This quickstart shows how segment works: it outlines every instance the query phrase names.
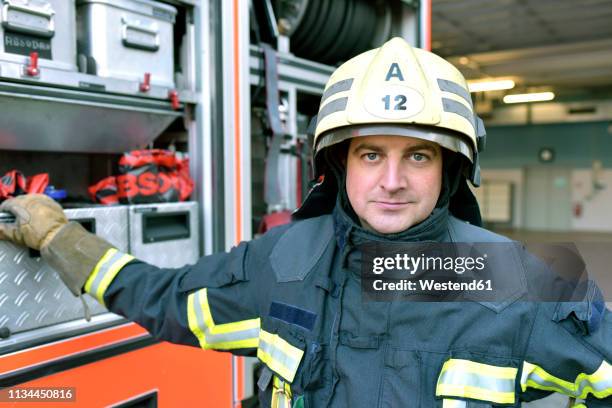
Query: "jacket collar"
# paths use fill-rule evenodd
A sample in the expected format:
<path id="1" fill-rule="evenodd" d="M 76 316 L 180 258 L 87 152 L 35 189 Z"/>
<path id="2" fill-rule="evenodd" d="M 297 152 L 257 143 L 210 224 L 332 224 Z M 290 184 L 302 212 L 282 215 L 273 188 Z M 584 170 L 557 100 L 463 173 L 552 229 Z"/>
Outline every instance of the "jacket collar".
<path id="1" fill-rule="evenodd" d="M 343 200 L 338 197 L 332 214 L 334 223 L 334 230 L 337 243 L 342 253 L 346 255 L 354 246 L 370 242 L 424 242 L 422 241 L 449 242 L 449 237 L 448 226 L 449 216 L 448 207 L 435 208 L 428 218 L 420 223 L 409 228 L 401 232 L 392 234 L 381 234 L 367 230 L 362 227 L 348 214 L 342 203 Z"/>

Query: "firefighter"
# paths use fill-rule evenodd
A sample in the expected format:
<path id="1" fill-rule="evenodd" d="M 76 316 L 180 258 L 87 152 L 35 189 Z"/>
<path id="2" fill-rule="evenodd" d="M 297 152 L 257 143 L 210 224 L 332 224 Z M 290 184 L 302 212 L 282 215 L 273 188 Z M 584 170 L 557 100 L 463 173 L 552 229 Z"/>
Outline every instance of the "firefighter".
<path id="1" fill-rule="evenodd" d="M 478 208 L 465 180 L 479 184 L 478 156 L 484 145 L 485 131 L 474 111 L 464 78 L 451 64 L 429 52 L 411 47 L 405 40 L 396 37 L 379 48 L 364 53 L 344 63 L 332 75 L 323 94 L 315 130 L 315 168 L 323 180 L 313 188 L 291 224 L 274 228 L 258 239 L 241 243 L 230 251 L 203 257 L 194 265 L 168 271 L 143 263 L 66 219 L 60 206 L 43 196 L 21 196 L 4 202 L 0 208 L 15 214 L 16 224 L 0 226 L 0 237 L 40 250 L 43 257 L 59 274 L 75 296 L 87 292 L 112 311 L 145 326 L 157 339 L 243 355 L 255 355 L 265 364 L 257 385 L 263 407 L 396 407 L 472 407 L 513 406 L 557 392 L 569 396 L 574 406 L 603 407 L 612 405 L 612 317 L 595 287 L 579 302 L 505 302 L 363 302 L 360 281 L 360 244 L 410 242 L 511 242 L 505 238 L 481 228 Z M 528 277 L 537 267 L 532 258 L 520 253 Z"/>

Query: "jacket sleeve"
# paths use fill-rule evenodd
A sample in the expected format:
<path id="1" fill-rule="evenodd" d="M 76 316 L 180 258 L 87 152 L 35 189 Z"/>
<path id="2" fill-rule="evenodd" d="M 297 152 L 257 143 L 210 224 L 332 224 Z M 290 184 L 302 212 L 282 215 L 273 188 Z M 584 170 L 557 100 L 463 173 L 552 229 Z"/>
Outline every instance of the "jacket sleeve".
<path id="1" fill-rule="evenodd" d="M 165 269 L 156 267 L 112 250 L 101 259 L 86 283 L 85 290 L 106 306 L 109 310 L 141 325 L 157 339 L 209 349 L 224 350 L 243 355 L 252 354 L 257 348 L 260 323 L 260 299 L 266 288 L 266 268 L 270 252 L 282 229 L 278 227 L 256 240 L 242 243 L 225 253 L 219 253 L 203 257 L 196 264 L 177 269 Z"/>
<path id="2" fill-rule="evenodd" d="M 540 398 L 551 392 L 561 393 L 575 399 L 575 407 L 586 407 L 591 408 L 612 407 L 612 313 L 607 309 L 598 288 L 594 284 L 586 300 L 579 302 L 541 303 L 526 351 L 520 378 L 520 399 L 526 401 Z"/>

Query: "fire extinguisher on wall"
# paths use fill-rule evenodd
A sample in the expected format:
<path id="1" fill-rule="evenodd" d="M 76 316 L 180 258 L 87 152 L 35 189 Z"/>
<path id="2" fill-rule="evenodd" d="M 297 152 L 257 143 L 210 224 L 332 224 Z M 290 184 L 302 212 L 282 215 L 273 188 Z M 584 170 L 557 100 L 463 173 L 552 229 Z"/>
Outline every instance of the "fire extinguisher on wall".
<path id="1" fill-rule="evenodd" d="M 574 205 L 573 212 L 575 218 L 580 218 L 582 215 L 583 210 L 583 206 L 582 203 L 577 203 Z"/>

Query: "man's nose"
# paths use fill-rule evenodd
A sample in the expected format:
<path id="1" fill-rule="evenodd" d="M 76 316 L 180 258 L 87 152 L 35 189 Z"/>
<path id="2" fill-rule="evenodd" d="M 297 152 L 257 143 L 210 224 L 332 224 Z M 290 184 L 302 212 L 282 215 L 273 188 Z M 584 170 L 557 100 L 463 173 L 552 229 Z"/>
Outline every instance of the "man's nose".
<path id="1" fill-rule="evenodd" d="M 392 193 L 407 187 L 407 181 L 406 177 L 405 170 L 402 166 L 401 160 L 389 159 L 384 169 L 384 173 L 381 179 L 381 187 L 385 190 Z"/>

